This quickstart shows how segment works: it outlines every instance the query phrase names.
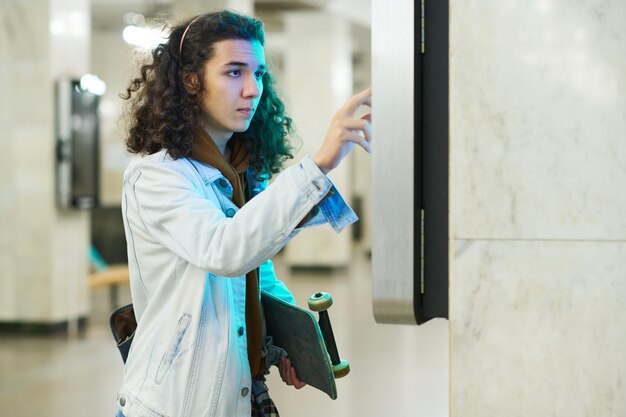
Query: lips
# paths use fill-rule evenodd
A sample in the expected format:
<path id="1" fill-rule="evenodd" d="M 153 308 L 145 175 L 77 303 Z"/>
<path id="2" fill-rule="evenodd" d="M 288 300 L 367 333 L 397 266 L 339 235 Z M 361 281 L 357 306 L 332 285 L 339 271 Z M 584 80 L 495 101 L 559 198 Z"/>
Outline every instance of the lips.
<path id="1" fill-rule="evenodd" d="M 237 111 L 245 115 L 249 116 L 253 114 L 254 113 L 254 109 L 249 107 L 245 107 L 247 108 L 241 108 L 237 109 Z"/>

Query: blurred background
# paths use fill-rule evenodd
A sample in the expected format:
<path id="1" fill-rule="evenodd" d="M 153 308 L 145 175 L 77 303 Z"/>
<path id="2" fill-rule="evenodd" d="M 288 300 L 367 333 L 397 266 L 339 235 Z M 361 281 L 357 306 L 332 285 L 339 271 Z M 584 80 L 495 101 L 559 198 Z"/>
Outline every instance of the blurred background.
<path id="1" fill-rule="evenodd" d="M 212 9 L 231 8 L 260 18 L 265 23 L 267 60 L 278 81 L 278 88 L 296 125 L 297 160 L 314 152 L 321 143 L 334 111 L 355 93 L 371 85 L 371 4 L 370 0 L 31 0 L 3 0 L 0 6 L 0 141 L 3 150 L 0 154 L 0 416 L 113 416 L 123 368 L 108 326 L 108 317 L 113 308 L 130 302 L 125 241 L 120 206 L 123 172 L 129 158 L 124 146 L 123 101 L 120 97 L 145 56 L 167 33 L 164 22 L 175 22 Z M 309 386 L 298 392 L 285 386 L 275 374 L 270 377 L 270 390 L 283 416 L 345 416 L 412 415 L 413 403 L 421 400 L 431 416 L 447 415 L 447 324 L 429 325 L 417 332 L 411 327 L 374 325 L 371 303 L 370 158 L 358 150 L 331 177 L 362 220 L 338 236 L 328 227 L 307 232 L 290 243 L 275 259 L 278 274 L 292 290 L 301 306 L 314 291 L 329 291 L 336 301 L 331 313 L 340 354 L 351 362 L 352 374 L 338 382 L 339 399 L 334 401 Z M 433 374 L 418 381 L 411 369 Z M 419 336 L 431 334 L 436 343 L 419 342 Z"/>

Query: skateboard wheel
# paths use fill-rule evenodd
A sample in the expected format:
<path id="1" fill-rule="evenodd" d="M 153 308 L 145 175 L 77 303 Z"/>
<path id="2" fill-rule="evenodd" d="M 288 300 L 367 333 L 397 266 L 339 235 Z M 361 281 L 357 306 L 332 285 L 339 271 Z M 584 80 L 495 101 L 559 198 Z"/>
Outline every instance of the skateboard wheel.
<path id="1" fill-rule="evenodd" d="M 332 298 L 330 294 L 322 292 L 317 292 L 311 296 L 308 300 L 308 305 L 310 310 L 317 312 L 328 310 L 333 304 Z"/>
<path id="2" fill-rule="evenodd" d="M 350 371 L 350 366 L 348 362 L 344 360 L 340 360 L 342 361 L 338 364 L 333 366 L 333 370 L 334 376 L 336 379 L 341 378 L 347 375 Z"/>

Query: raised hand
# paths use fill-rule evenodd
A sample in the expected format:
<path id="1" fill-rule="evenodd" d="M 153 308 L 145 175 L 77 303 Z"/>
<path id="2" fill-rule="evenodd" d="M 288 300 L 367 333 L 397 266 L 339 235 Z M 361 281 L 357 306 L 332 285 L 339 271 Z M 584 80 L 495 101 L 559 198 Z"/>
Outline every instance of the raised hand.
<path id="1" fill-rule="evenodd" d="M 322 171 L 325 174 L 337 167 L 340 163 L 352 150 L 357 144 L 370 153 L 372 152 L 371 143 L 372 139 L 371 122 L 371 113 L 359 118 L 355 118 L 354 115 L 359 108 L 363 105 L 371 106 L 372 100 L 372 91 L 371 87 L 353 96 L 344 106 L 342 106 L 334 115 L 329 129 L 323 144 L 313 158 L 314 161 Z"/>

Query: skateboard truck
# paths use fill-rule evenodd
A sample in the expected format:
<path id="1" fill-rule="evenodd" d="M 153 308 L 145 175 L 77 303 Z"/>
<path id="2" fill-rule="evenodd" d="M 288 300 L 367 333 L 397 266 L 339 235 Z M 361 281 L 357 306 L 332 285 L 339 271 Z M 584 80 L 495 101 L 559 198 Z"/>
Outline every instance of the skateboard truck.
<path id="1" fill-rule="evenodd" d="M 340 359 L 337 348 L 332 328 L 327 310 L 332 306 L 333 302 L 330 294 L 322 292 L 317 292 L 308 299 L 308 305 L 310 310 L 318 312 L 319 316 L 319 326 L 323 336 L 326 347 L 332 363 L 334 378 L 340 378 L 346 376 L 350 371 L 350 367 L 348 362 Z"/>

